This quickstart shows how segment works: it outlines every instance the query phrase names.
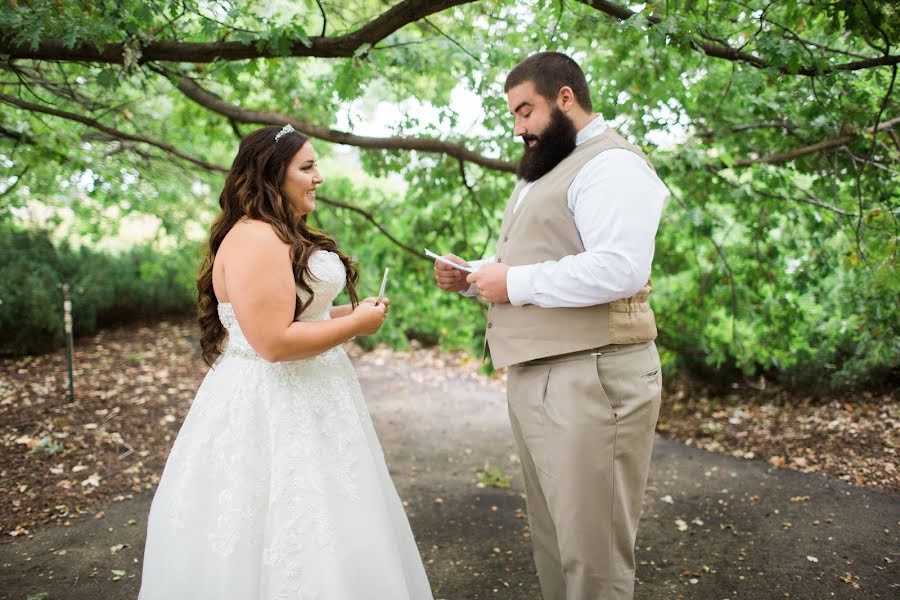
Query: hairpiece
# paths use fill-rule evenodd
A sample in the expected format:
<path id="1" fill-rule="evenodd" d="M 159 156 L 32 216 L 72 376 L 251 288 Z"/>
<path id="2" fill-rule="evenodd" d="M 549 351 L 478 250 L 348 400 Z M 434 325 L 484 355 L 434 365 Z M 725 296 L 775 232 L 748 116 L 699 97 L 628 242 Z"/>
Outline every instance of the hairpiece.
<path id="1" fill-rule="evenodd" d="M 275 143 L 283 136 L 287 134 L 295 131 L 291 124 L 286 124 L 275 136 Z"/>

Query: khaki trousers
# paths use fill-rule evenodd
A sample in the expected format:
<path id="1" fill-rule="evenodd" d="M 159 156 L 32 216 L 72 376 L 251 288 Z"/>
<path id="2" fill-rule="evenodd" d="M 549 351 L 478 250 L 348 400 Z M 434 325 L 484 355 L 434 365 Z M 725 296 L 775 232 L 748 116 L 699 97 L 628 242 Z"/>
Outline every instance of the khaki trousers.
<path id="1" fill-rule="evenodd" d="M 660 364 L 655 342 L 629 345 L 616 345 L 513 365 L 508 372 L 508 400 L 510 419 L 523 467 L 534 557 L 544 600 L 632 600 L 635 569 L 634 547 L 648 473 L 661 393 Z"/>

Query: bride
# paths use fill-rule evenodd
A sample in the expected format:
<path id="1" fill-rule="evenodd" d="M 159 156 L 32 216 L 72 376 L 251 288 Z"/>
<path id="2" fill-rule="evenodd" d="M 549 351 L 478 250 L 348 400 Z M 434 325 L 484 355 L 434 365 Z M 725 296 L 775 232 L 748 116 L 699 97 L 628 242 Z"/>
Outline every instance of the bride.
<path id="1" fill-rule="evenodd" d="M 243 139 L 220 196 L 221 214 L 211 228 L 209 251 L 198 280 L 203 358 L 212 366 L 199 389 L 170 454 L 151 507 L 139 600 L 369 600 L 432 600 L 432 594 L 402 505 L 391 480 L 355 374 L 341 345 L 355 336 L 377 333 L 387 314 L 387 303 L 372 298 L 356 301 L 357 269 L 328 236 L 307 226 L 307 216 L 315 207 L 315 189 L 322 181 L 309 140 L 289 126 L 262 128 Z M 346 284 L 351 305 L 332 306 L 332 301 Z"/>

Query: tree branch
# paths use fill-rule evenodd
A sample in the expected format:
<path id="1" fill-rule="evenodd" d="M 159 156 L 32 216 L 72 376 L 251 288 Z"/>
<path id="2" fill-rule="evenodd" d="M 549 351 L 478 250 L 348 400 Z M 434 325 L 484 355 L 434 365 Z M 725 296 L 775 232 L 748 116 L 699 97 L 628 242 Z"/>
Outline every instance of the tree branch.
<path id="1" fill-rule="evenodd" d="M 323 57 L 327 58 L 352 57 L 358 49 L 366 45 L 372 46 L 406 25 L 450 7 L 468 3 L 475 0 L 404 0 L 355 31 L 335 37 L 314 36 L 307 39 L 293 41 L 287 56 Z M 270 46 L 264 38 L 245 42 L 185 42 L 166 40 L 141 43 L 138 63 L 153 61 L 207 63 L 217 60 L 231 61 L 286 56 Z M 26 43 L 13 44 L 7 41 L 0 41 L 0 54 L 8 55 L 10 59 L 26 59 L 56 61 L 71 61 L 124 64 L 126 52 L 126 43 L 102 45 L 86 42 L 68 48 L 62 40 L 44 40 L 35 49 Z"/>
<path id="2" fill-rule="evenodd" d="M 840 64 L 834 64 L 827 67 L 813 66 L 805 66 L 794 72 L 784 64 L 776 68 L 784 74 L 797 74 L 807 76 L 815 76 L 840 71 L 853 71 L 882 66 L 895 65 L 900 63 L 900 55 L 886 55 Z M 721 43 L 713 43 L 696 39 L 691 39 L 692 45 L 708 56 L 738 62 L 746 63 L 756 68 L 764 69 L 774 66 L 762 58 Z M 621 21 L 625 21 L 638 14 L 627 8 L 605 0 L 577 0 L 580 2 Z M 651 25 L 657 25 L 663 20 L 658 17 L 650 15 L 646 18 Z"/>
<path id="3" fill-rule="evenodd" d="M 58 160 L 59 164 L 64 164 L 72 162 L 78 164 L 83 164 L 79 154 L 72 155 L 68 155 L 53 146 L 44 145 L 27 134 L 16 132 L 0 124 L 0 140 L 7 139 L 15 140 L 16 149 L 20 143 L 39 149 L 44 158 L 51 157 Z"/>
<path id="4" fill-rule="evenodd" d="M 21 182 L 24 176 L 29 170 L 31 166 L 25 166 L 23 170 L 19 174 L 15 176 L 16 180 L 5 189 L 0 192 L 0 198 L 5 197 L 14 191 Z"/>
<path id="5" fill-rule="evenodd" d="M 458 144 L 430 138 L 412 137 L 379 137 L 361 136 L 306 122 L 280 113 L 251 110 L 228 103 L 202 88 L 190 78 L 182 77 L 177 84 L 178 89 L 199 104 L 228 118 L 233 123 L 253 123 L 267 125 L 282 125 L 289 122 L 299 131 L 310 137 L 330 142 L 364 148 L 388 150 L 412 150 L 433 153 L 440 153 L 493 170 L 504 172 L 515 172 L 515 163 L 485 157 Z M 208 170 L 226 172 L 226 168 L 211 164 L 184 153 L 172 146 L 157 140 L 120 131 L 82 115 L 28 102 L 0 92 L 0 101 L 31 111 L 78 122 L 108 134 L 118 139 L 134 141 L 154 146 Z M 740 159 L 729 166 L 722 164 L 717 169 L 742 168 L 758 164 L 780 164 L 811 154 L 838 147 L 847 143 L 858 137 L 861 133 L 852 133 L 795 149 L 758 158 Z M 900 116 L 863 131 L 873 135 L 882 131 L 889 131 L 900 122 Z"/>
<path id="6" fill-rule="evenodd" d="M 24 134 L 15 131 L 7 128 L 0 123 L 0 139 L 6 138 L 14 140 L 18 143 L 19 142 L 29 142 L 29 141 Z"/>
<path id="7" fill-rule="evenodd" d="M 468 50 L 453 38 L 444 32 L 428 19 L 426 18 L 422 20 L 440 35 L 449 41 L 469 57 L 474 59 L 476 63 L 481 64 L 481 59 Z"/>
<path id="8" fill-rule="evenodd" d="M 772 199 L 784 202 L 793 200 L 819 207 L 844 217 L 851 217 L 855 216 L 854 214 L 828 204 L 817 198 L 808 192 L 800 189 L 794 186 L 796 190 L 802 192 L 806 197 L 806 199 L 794 197 L 783 197 L 764 190 L 759 189 L 750 184 L 745 185 L 753 192 L 762 196 Z M 733 181 L 712 169 L 713 175 L 728 185 L 736 189 L 742 189 L 745 184 Z"/>
<path id="9" fill-rule="evenodd" d="M 491 235 L 491 228 L 489 225 L 489 218 L 486 209 L 479 199 L 475 189 L 468 181 L 465 169 L 465 164 L 462 160 L 458 160 L 459 171 L 461 180 L 468 194 L 470 201 L 474 203 L 479 210 L 483 223 L 485 227 L 486 235 L 482 249 L 479 256 L 484 256 L 487 250 Z"/>
<path id="10" fill-rule="evenodd" d="M 329 205 L 354 212 L 361 215 L 374 226 L 395 245 L 418 258 L 426 258 L 422 253 L 402 242 L 395 237 L 382 226 L 374 217 L 371 213 L 359 207 L 340 201 L 325 197 L 317 193 L 315 199 Z"/>
<path id="11" fill-rule="evenodd" d="M 209 163 L 175 150 L 172 146 L 156 142 L 145 138 L 141 138 L 113 130 L 104 126 L 101 130 L 118 139 L 137 141 L 154 146 L 166 152 L 211 172 L 220 173 L 226 173 L 230 170 L 225 167 Z M 345 202 L 325 197 L 318 194 L 317 199 L 326 204 L 342 209 L 351 211 L 361 215 L 381 232 L 392 243 L 405 251 L 421 259 L 421 253 L 399 240 L 377 221 L 371 213 L 361 208 Z M 27 138 L 22 134 L 7 129 L 0 125 L 0 135 L 33 144 L 34 140 Z M 18 181 L 0 195 L 4 196 L 17 185 Z M 28 171 L 27 167 L 19 176 L 19 180 Z M 0 100 L 6 101 L 6 98 L 0 97 Z"/>
<path id="12" fill-rule="evenodd" d="M 327 17 L 324 6 L 322 4 L 321 0 L 315 0 L 320 12 L 323 19 L 322 29 L 319 37 L 325 37 L 327 29 Z"/>
<path id="13" fill-rule="evenodd" d="M 413 150 L 432 153 L 441 153 L 497 171 L 515 172 L 515 163 L 485 157 L 458 144 L 431 138 L 415 137 L 378 137 L 362 136 L 328 128 L 272 111 L 262 111 L 243 108 L 225 101 L 203 88 L 193 80 L 183 76 L 178 80 L 176 87 L 187 96 L 205 108 L 239 122 L 267 125 L 282 125 L 289 123 L 298 131 L 310 137 L 334 143 L 365 148 L 389 150 Z"/>
<path id="14" fill-rule="evenodd" d="M 778 164 L 787 162 L 806 155 L 841 146 L 859 137 L 860 133 L 851 133 L 786 152 L 773 154 L 755 159 L 742 159 L 734 162 L 733 168 L 745 167 L 760 163 L 771 164 Z M 890 130 L 900 122 L 900 117 L 895 118 L 881 123 L 876 127 L 868 128 L 863 132 L 873 135 L 881 131 Z"/>
<path id="15" fill-rule="evenodd" d="M 153 139 L 131 134 L 114 129 L 82 115 L 27 102 L 0 92 L 0 101 L 31 111 L 46 114 L 81 123 L 110 135 L 118 139 L 138 142 L 154 146 L 208 170 L 223 172 L 228 172 L 228 169 L 217 166 L 184 153 L 170 145 Z"/>

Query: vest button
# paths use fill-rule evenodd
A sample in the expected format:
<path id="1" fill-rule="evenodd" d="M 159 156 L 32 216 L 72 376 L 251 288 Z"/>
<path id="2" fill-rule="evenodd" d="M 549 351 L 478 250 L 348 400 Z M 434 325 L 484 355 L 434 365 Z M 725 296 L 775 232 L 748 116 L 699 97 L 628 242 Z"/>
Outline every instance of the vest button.
<path id="1" fill-rule="evenodd" d="M 496 262 L 499 263 L 501 262 L 501 258 L 499 257 L 497 257 Z"/>
<path id="2" fill-rule="evenodd" d="M 508 241 L 509 237 L 508 239 L 508 235 L 506 236 L 504 236 L 504 242 Z"/>
<path id="3" fill-rule="evenodd" d="M 488 323 L 488 329 L 491 329 L 493 325 L 492 323 Z"/>
<path id="4" fill-rule="evenodd" d="M 494 307 L 495 305 L 496 304 L 492 302 L 491 304 L 490 302 L 490 307 Z"/>

